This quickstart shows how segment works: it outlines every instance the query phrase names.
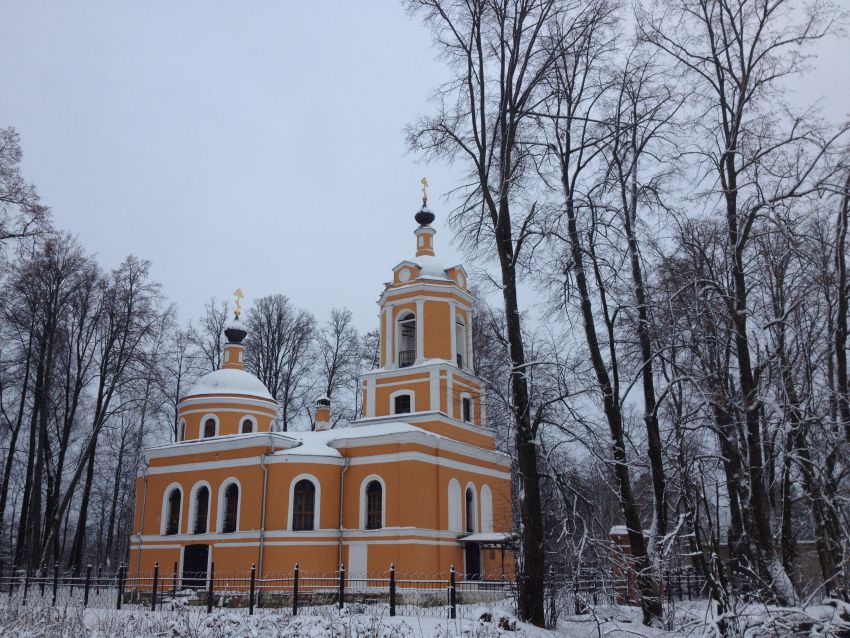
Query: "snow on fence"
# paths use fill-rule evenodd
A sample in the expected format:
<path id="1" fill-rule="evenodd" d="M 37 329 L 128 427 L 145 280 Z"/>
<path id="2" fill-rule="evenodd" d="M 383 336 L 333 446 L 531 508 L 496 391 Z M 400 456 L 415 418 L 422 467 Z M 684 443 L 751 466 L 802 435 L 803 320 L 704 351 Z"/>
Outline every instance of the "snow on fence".
<path id="1" fill-rule="evenodd" d="M 346 574 L 344 567 L 332 574 L 301 574 L 297 565 L 291 574 L 274 573 L 258 578 L 254 565 L 245 573 L 216 573 L 213 562 L 209 573 L 198 577 L 185 577 L 178 573 L 176 565 L 169 571 L 157 565 L 151 574 L 129 575 L 123 564 L 116 573 L 89 567 L 81 573 L 63 573 L 56 565 L 50 572 L 0 571 L 0 597 L 7 596 L 10 603 L 25 605 L 39 603 L 60 607 L 125 608 L 159 610 L 198 606 L 210 612 L 215 608 L 229 608 L 251 614 L 258 609 L 270 609 L 295 615 L 322 613 L 331 608 L 346 608 L 349 613 L 362 613 L 443 618 L 464 618 L 475 606 L 488 605 L 513 606 L 513 583 L 506 581 L 460 580 L 451 567 L 449 578 L 398 576 L 393 566 L 384 574 L 366 577 Z"/>

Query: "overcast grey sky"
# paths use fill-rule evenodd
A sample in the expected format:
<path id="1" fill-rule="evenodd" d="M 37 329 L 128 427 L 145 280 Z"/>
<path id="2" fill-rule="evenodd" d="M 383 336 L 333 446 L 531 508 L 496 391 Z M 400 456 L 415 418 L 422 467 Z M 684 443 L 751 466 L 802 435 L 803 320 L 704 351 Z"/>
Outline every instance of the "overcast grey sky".
<path id="1" fill-rule="evenodd" d="M 233 2 L 153 0 L 86 2 L 0 0 L 0 126 L 16 126 L 23 140 L 25 177 L 36 184 L 60 227 L 75 233 L 110 268 L 129 252 L 149 259 L 166 295 L 179 305 L 183 321 L 197 317 L 209 296 L 226 297 L 238 286 L 251 298 L 281 291 L 323 321 L 333 306 L 349 306 L 360 330 L 375 327 L 376 299 L 395 262 L 413 255 L 413 215 L 419 203 L 419 179 L 429 176 L 437 222 L 437 250 L 448 266 L 460 260 L 445 224 L 446 205 L 439 197 L 457 183 L 460 174 L 443 166 L 423 167 L 405 148 L 403 127 L 431 108 L 426 100 L 445 73 L 424 26 L 407 15 L 400 0 L 362 0 L 355 2 Z M 847 112 L 850 101 L 850 46 L 846 38 L 823 45 L 817 67 L 800 86 L 804 98 L 824 94 L 826 111 L 834 117 Z"/>

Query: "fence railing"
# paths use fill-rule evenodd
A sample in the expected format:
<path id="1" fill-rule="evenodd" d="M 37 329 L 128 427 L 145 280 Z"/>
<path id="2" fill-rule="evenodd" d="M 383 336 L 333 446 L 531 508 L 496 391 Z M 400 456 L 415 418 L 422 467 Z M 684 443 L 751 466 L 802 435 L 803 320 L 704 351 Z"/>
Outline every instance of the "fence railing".
<path id="1" fill-rule="evenodd" d="M 427 578 L 398 575 L 393 564 L 385 574 L 364 576 L 347 574 L 344 565 L 334 574 L 303 574 L 297 565 L 289 574 L 269 574 L 260 578 L 254 565 L 246 573 L 217 573 L 213 562 L 207 574 L 181 574 L 175 564 L 168 570 L 156 563 L 152 573 L 130 574 L 123 564 L 115 573 L 88 567 L 80 573 L 63 573 L 56 564 L 52 570 L 30 573 L 20 570 L 0 570 L 0 594 L 17 604 L 41 603 L 56 606 L 80 606 L 98 608 L 166 610 L 195 607 L 211 612 L 215 608 L 225 607 L 251 614 L 258 609 L 274 609 L 280 613 L 313 614 L 344 607 L 351 613 L 375 613 L 392 616 L 399 615 L 447 618 L 467 617 L 479 605 L 513 605 L 513 583 L 506 581 L 460 580 L 451 565 L 448 578 Z"/>

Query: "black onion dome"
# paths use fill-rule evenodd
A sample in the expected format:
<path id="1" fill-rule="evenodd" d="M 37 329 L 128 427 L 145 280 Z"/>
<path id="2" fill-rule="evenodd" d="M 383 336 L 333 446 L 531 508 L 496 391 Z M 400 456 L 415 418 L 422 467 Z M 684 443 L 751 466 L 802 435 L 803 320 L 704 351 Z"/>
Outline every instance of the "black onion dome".
<path id="1" fill-rule="evenodd" d="M 226 325 L 224 332 L 225 336 L 227 337 L 228 343 L 238 344 L 243 341 L 247 334 L 247 330 L 244 324 L 243 324 L 238 318 Z"/>
<path id="2" fill-rule="evenodd" d="M 421 226 L 428 226 L 435 220 L 435 216 L 424 203 L 422 207 L 415 215 L 415 219 L 417 223 Z"/>

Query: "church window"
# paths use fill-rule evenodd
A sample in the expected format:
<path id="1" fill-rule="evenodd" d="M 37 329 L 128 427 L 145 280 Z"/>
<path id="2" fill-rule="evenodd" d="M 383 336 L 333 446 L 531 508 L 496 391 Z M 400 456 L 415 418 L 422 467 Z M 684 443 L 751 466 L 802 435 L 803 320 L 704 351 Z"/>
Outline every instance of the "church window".
<path id="1" fill-rule="evenodd" d="M 463 368 L 465 359 L 464 353 L 466 352 L 466 327 L 462 319 L 458 317 L 455 324 L 455 338 L 456 360 L 457 365 L 459 368 Z"/>
<path id="2" fill-rule="evenodd" d="M 466 492 L 465 498 L 466 520 L 465 531 L 469 533 L 475 532 L 476 525 L 477 511 L 475 500 L 475 494 L 473 486 L 468 486 Z"/>
<path id="3" fill-rule="evenodd" d="M 176 487 L 170 491 L 168 497 L 167 518 L 167 522 L 165 530 L 165 535 L 174 535 L 179 533 L 179 525 L 181 505 L 181 493 L 180 489 Z"/>
<path id="4" fill-rule="evenodd" d="M 367 484 L 365 492 L 366 502 L 366 529 L 379 529 L 383 527 L 383 488 L 381 484 L 378 480 L 372 480 Z"/>
<path id="5" fill-rule="evenodd" d="M 216 434 L 216 422 L 214 418 L 207 418 L 204 423 L 204 432 L 203 434 L 204 438 L 214 437 Z"/>
<path id="6" fill-rule="evenodd" d="M 292 529 L 296 531 L 315 530 L 315 500 L 316 488 L 312 481 L 305 479 L 297 481 L 293 491 L 293 500 Z"/>
<path id="7" fill-rule="evenodd" d="M 408 394 L 402 394 L 404 395 L 399 395 L 394 398 L 394 414 L 406 414 L 411 413 L 411 396 Z"/>
<path id="8" fill-rule="evenodd" d="M 207 532 L 208 524 L 209 496 L 209 489 L 205 486 L 201 486 L 195 493 L 194 513 L 193 530 L 193 534 L 202 534 Z"/>
<path id="9" fill-rule="evenodd" d="M 246 418 L 242 420 L 241 432 L 242 434 L 251 433 L 254 431 L 254 421 L 250 418 Z"/>
<path id="10" fill-rule="evenodd" d="M 237 531 L 238 519 L 239 495 L 239 486 L 235 483 L 230 483 L 226 488 L 224 492 L 224 502 L 222 528 L 222 533 L 231 533 Z"/>
<path id="11" fill-rule="evenodd" d="M 472 402 L 471 398 L 467 397 L 462 397 L 462 418 L 464 422 L 472 423 Z"/>
<path id="12" fill-rule="evenodd" d="M 412 313 L 408 312 L 401 315 L 398 321 L 398 367 L 401 368 L 412 366 L 416 359 L 416 318 Z"/>

